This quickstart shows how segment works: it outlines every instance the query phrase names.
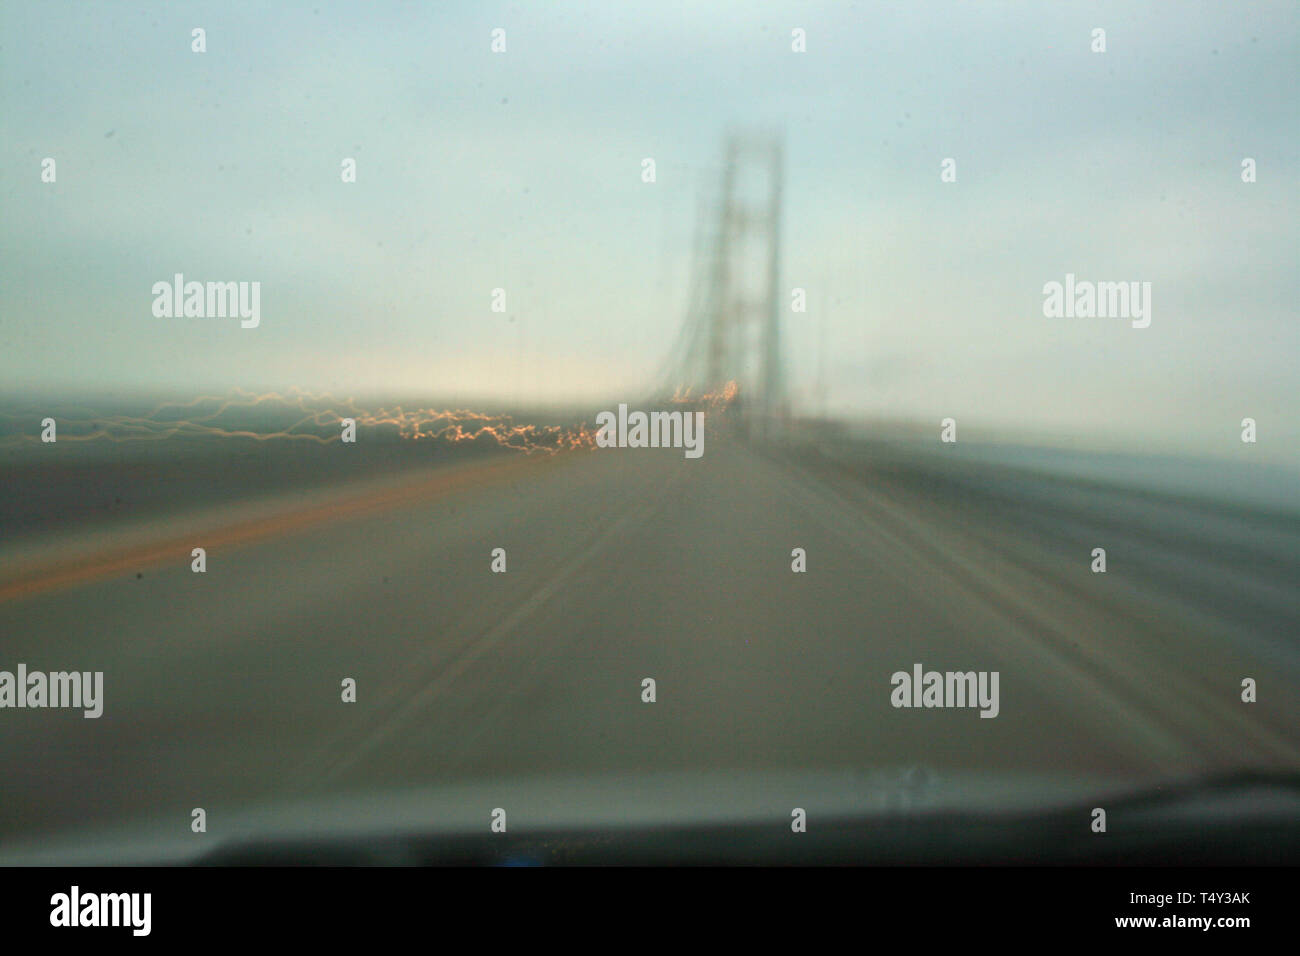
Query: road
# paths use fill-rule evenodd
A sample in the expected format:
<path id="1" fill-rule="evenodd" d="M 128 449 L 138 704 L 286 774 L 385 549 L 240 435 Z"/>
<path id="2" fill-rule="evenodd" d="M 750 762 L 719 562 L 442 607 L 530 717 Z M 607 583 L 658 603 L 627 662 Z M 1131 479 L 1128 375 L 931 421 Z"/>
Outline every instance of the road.
<path id="1" fill-rule="evenodd" d="M 130 820 L 163 832 L 187 831 L 192 807 L 204 807 L 213 825 L 251 803 L 479 781 L 503 781 L 498 805 L 510 802 L 509 782 L 559 775 L 597 780 L 691 770 L 808 772 L 881 768 L 1082 774 L 1112 780 L 1147 780 L 1244 768 L 1300 769 L 1300 616 L 1294 596 L 1300 529 L 1294 519 L 862 449 L 830 457 L 809 447 L 764 451 L 718 438 L 697 461 L 672 450 L 608 450 L 494 458 L 265 501 L 97 537 L 61 536 L 58 553 L 0 564 L 0 668 L 103 670 L 104 716 L 85 720 L 79 711 L 0 711 L 0 839 L 14 841 Z M 1000 673 L 1000 713 L 891 707 L 891 674 L 924 668 Z M 207 547 L 207 573 L 190 571 L 190 546 Z M 1092 548 L 1107 547 L 1108 573 L 1091 573 Z M 1258 681 L 1258 702 L 1241 702 L 1242 678 Z M 506 549 L 507 572 L 491 571 L 492 549 Z M 792 548 L 807 552 L 807 572 L 792 573 Z M 356 703 L 341 701 L 343 679 L 356 679 Z M 642 702 L 642 679 L 655 679 L 656 702 Z"/>

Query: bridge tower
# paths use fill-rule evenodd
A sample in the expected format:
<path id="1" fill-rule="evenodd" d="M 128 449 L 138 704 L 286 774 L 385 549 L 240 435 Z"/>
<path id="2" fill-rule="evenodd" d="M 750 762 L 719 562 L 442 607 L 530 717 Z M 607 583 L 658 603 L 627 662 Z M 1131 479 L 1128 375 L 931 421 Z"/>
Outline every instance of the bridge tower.
<path id="1" fill-rule="evenodd" d="M 668 392 L 715 395 L 732 382 L 738 387 L 737 407 L 751 432 L 772 436 L 788 414 L 780 335 L 781 216 L 783 180 L 783 144 L 778 136 L 734 134 L 727 138 L 719 190 L 714 209 L 703 211 L 696 239 L 694 280 L 686 319 L 663 380 Z"/>

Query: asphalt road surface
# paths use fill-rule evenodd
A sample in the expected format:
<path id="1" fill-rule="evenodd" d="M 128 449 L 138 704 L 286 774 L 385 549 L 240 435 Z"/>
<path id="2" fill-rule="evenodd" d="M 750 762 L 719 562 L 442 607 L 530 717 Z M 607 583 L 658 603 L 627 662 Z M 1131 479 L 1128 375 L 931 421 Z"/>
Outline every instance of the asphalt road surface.
<path id="1" fill-rule="evenodd" d="M 861 448 L 829 456 L 811 449 L 762 450 L 716 438 L 697 461 L 672 450 L 613 450 L 493 457 L 82 533 L 69 529 L 34 550 L 6 552 L 0 568 L 0 669 L 104 671 L 104 716 L 86 720 L 79 711 L 0 711 L 0 841 L 12 842 L 132 820 L 162 832 L 188 832 L 191 808 L 205 807 L 212 827 L 241 806 L 331 794 L 500 781 L 504 806 L 511 781 L 561 776 L 597 781 L 676 771 L 809 773 L 913 767 L 1148 780 L 1245 768 L 1300 770 L 1300 615 L 1295 598 L 1300 526 L 1293 517 Z M 891 707 L 892 673 L 924 669 L 999 672 L 1001 697 L 995 720 L 971 710 Z M 207 547 L 207 573 L 191 572 L 190 548 Z M 1107 548 L 1108 572 L 1091 572 L 1093 547 Z M 1258 702 L 1241 701 L 1242 679 L 1257 681 Z M 806 550 L 807 572 L 791 572 L 793 548 Z M 506 573 L 491 571 L 493 548 L 506 549 Z M 356 679 L 356 703 L 341 701 L 343 679 Z M 642 702 L 643 678 L 656 681 L 656 702 Z"/>

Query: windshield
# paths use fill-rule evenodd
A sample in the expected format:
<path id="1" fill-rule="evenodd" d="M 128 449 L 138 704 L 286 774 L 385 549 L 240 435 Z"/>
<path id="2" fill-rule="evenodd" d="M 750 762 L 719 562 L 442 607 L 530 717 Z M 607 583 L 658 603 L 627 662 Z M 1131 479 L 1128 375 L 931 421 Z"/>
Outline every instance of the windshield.
<path id="1" fill-rule="evenodd" d="M 215 7 L 191 23 L 162 8 L 5 4 L 0 137 L 6 157 L 0 269 L 0 847 L 115 860 L 214 850 L 226 841 L 351 835 L 644 832 L 653 827 L 868 820 L 881 813 L 1030 814 L 1241 778 L 1289 780 L 1300 768 L 1296 353 L 1295 35 L 1277 7 L 1200 7 L 1193 18 L 1115 7 L 1099 36 L 1064 7 L 1000 8 L 788 4 L 745 18 L 727 4 L 410 5 Z M 1010 828 L 973 860 L 1042 845 L 1034 830 Z M 925 847 L 958 854 L 962 833 L 934 831 Z M 1245 799 L 1233 812 L 1247 821 L 1266 804 Z"/>

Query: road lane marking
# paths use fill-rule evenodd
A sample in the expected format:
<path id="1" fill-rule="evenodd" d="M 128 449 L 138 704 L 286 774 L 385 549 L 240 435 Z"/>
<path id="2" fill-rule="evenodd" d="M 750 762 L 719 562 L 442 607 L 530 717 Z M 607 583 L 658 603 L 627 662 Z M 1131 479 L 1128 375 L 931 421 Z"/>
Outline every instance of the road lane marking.
<path id="1" fill-rule="evenodd" d="M 544 458 L 520 456 L 448 470 L 407 483 L 329 501 L 254 520 L 241 520 L 226 526 L 119 549 L 107 548 L 92 554 L 61 559 L 0 584 L 0 603 L 26 598 L 85 583 L 135 571 L 188 563 L 191 548 L 198 542 L 208 550 L 235 548 L 270 538 L 299 533 L 329 522 L 365 517 L 496 480 L 558 459 L 550 454 Z"/>

